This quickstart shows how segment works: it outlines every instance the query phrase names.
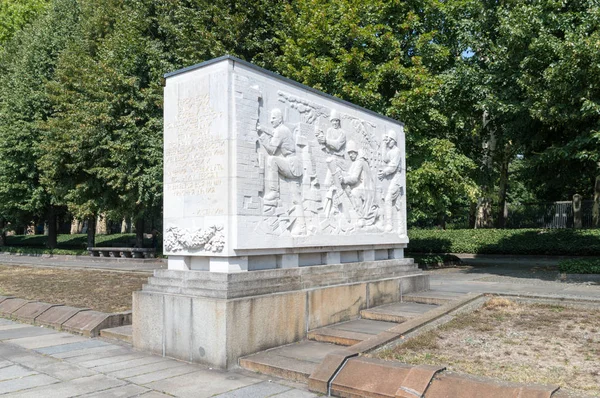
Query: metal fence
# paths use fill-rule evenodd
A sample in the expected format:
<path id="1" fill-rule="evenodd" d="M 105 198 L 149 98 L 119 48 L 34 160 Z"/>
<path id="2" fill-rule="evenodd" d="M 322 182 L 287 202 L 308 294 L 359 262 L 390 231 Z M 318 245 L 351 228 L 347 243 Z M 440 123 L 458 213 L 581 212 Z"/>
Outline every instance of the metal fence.
<path id="1" fill-rule="evenodd" d="M 514 204 L 507 204 L 507 215 L 505 223 L 505 228 L 509 229 L 528 228 L 574 228 L 573 206 L 571 201 L 558 201 L 556 202 L 530 203 Z M 446 228 L 453 229 L 473 228 L 474 222 L 473 208 L 464 208 L 454 212 L 453 216 L 446 220 Z M 583 228 L 594 228 L 593 223 L 593 200 L 582 200 L 582 223 Z M 431 228 L 436 226 L 436 220 L 423 220 L 413 223 L 408 227 Z M 495 219 L 498 213 L 498 206 L 492 206 L 492 214 Z"/>

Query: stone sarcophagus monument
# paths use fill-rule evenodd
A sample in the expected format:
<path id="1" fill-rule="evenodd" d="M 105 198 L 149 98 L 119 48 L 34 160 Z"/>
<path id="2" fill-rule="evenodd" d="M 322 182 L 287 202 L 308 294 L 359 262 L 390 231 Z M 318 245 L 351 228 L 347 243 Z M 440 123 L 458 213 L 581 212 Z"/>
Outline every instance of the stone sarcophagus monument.
<path id="1" fill-rule="evenodd" d="M 164 355 L 225 368 L 235 365 L 240 356 L 303 339 L 308 330 L 356 317 L 365 308 L 400 300 L 403 293 L 429 288 L 427 277 L 403 254 L 407 244 L 404 135 L 403 124 L 307 87 L 228 55 L 166 75 L 164 117 L 164 252 L 168 257 L 168 270 L 157 271 L 141 291 L 134 294 L 134 346 Z"/>

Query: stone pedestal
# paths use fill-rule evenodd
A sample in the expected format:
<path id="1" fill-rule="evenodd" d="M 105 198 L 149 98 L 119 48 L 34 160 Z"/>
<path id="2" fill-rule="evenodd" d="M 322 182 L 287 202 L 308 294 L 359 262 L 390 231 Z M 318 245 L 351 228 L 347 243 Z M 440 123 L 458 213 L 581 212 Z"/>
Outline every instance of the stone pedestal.
<path id="1" fill-rule="evenodd" d="M 309 330 L 339 322 L 358 318 L 360 310 L 401 300 L 402 294 L 429 289 L 429 280 L 410 259 L 397 259 L 332 265 L 268 270 L 238 273 L 224 273 L 197 271 L 158 270 L 140 292 L 135 292 L 133 298 L 133 347 L 162 355 L 221 368 L 236 366 L 240 357 L 281 345 L 303 340 Z"/>

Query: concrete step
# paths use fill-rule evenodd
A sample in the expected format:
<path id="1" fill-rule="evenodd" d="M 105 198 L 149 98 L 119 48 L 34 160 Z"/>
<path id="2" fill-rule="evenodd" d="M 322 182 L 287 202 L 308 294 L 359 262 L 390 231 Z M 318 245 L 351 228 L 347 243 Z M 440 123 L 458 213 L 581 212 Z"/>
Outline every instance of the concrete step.
<path id="1" fill-rule="evenodd" d="M 308 339 L 321 342 L 325 342 L 345 346 L 350 346 L 356 344 L 387 330 L 397 325 L 397 323 L 376 320 L 364 319 L 359 319 L 351 321 L 344 322 L 313 330 L 308 333 Z"/>
<path id="2" fill-rule="evenodd" d="M 429 304 L 442 305 L 457 299 L 465 295 L 461 293 L 438 291 L 430 290 L 422 292 L 412 293 L 402 296 L 402 302 L 411 302 L 425 304 Z"/>
<path id="3" fill-rule="evenodd" d="M 117 340 L 123 341 L 132 344 L 132 325 L 124 325 L 126 326 L 121 326 L 113 328 L 103 329 L 100 332 L 100 336 L 108 339 Z"/>
<path id="4" fill-rule="evenodd" d="M 310 375 L 319 364 L 320 364 L 327 354 L 339 349 L 336 345 L 320 342 L 306 340 L 301 342 L 279 347 L 251 355 L 246 357 L 240 358 L 239 363 L 241 367 L 249 370 L 290 380 L 307 383 Z"/>
<path id="5" fill-rule="evenodd" d="M 402 323 L 408 320 L 416 317 L 440 306 L 439 305 L 431 304 L 426 304 L 411 302 L 399 302 L 395 303 L 389 304 L 363 310 L 360 313 L 362 318 L 366 320 L 374 320 L 388 322 Z"/>

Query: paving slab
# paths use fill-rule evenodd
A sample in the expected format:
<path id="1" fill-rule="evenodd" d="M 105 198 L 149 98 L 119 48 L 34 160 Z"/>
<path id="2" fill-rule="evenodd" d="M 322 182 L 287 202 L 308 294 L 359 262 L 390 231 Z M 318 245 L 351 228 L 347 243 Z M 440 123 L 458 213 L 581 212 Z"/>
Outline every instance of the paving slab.
<path id="1" fill-rule="evenodd" d="M 41 302 L 31 302 L 26 304 L 14 312 L 12 316 L 17 318 L 23 321 L 33 323 L 35 318 L 39 316 L 48 310 L 53 307 L 58 307 L 63 305 L 61 304 L 53 304 Z"/>
<path id="2" fill-rule="evenodd" d="M 214 396 L 216 398 L 259 398 L 270 397 L 276 394 L 291 390 L 293 388 L 272 382 L 266 381 L 264 382 L 258 383 L 221 394 Z"/>
<path id="3" fill-rule="evenodd" d="M 376 307 L 364 310 L 361 311 L 361 316 L 367 319 L 401 323 L 418 316 L 438 307 L 440 306 L 436 304 L 425 304 L 413 302 L 397 302 Z"/>
<path id="4" fill-rule="evenodd" d="M 8 366 L 0 369 L 0 380 L 7 380 L 16 378 L 20 378 L 32 375 L 37 374 L 37 372 L 31 370 L 23 367 L 19 365 Z"/>
<path id="5" fill-rule="evenodd" d="M 0 303 L 1 303 L 6 300 L 9 299 L 11 299 L 15 297 L 13 296 L 0 296 Z"/>
<path id="6" fill-rule="evenodd" d="M 92 398 L 120 398 L 137 397 L 141 395 L 145 398 L 147 396 L 141 394 L 152 391 L 148 389 L 137 385 L 130 384 L 128 385 L 122 386 L 96 392 L 82 395 L 79 397 Z"/>
<path id="7" fill-rule="evenodd" d="M 18 329 L 28 327 L 31 325 L 24 324 L 20 324 L 10 323 L 12 324 L 0 325 L 0 331 L 5 330 Z"/>
<path id="8" fill-rule="evenodd" d="M 82 377 L 91 376 L 95 373 L 79 366 L 50 357 L 42 355 L 30 350 L 15 346 L 10 346 L 11 350 L 4 350 L 3 356 L 14 363 L 22 366 L 37 372 L 45 374 L 62 381 L 66 381 Z"/>
<path id="9" fill-rule="evenodd" d="M 171 397 L 173 396 L 164 394 L 154 391 L 150 391 L 150 392 L 140 395 L 140 398 L 173 398 Z"/>
<path id="10" fill-rule="evenodd" d="M 227 372 L 215 370 L 204 370 L 204 369 L 186 375 L 178 376 L 147 384 L 146 387 L 182 398 L 198 398 L 211 397 L 217 394 L 259 383 L 261 379 L 250 377 L 232 372 Z"/>
<path id="11" fill-rule="evenodd" d="M 49 376 L 40 374 L 30 376 L 16 379 L 14 379 L 0 382 L 0 394 L 13 393 L 10 398 L 14 397 L 14 392 L 38 387 L 42 386 L 46 386 L 50 384 L 54 384 L 60 381 Z M 38 394 L 37 398 L 42 396 Z"/>
<path id="12" fill-rule="evenodd" d="M 129 369 L 140 366 L 147 365 L 159 362 L 169 361 L 169 359 L 162 357 L 154 355 L 146 355 L 134 359 L 123 361 L 116 361 L 105 365 L 94 367 L 94 371 L 102 373 L 110 373 L 118 371 L 125 369 Z"/>
<path id="13" fill-rule="evenodd" d="M 55 333 L 41 336 L 28 337 L 10 340 L 11 344 L 15 344 L 25 348 L 31 349 L 35 349 L 54 346 L 59 346 L 64 344 L 83 342 L 90 339 L 84 337 L 71 335 L 66 333 Z"/>
<path id="14" fill-rule="evenodd" d="M 344 346 L 351 346 L 366 340 L 372 336 L 371 334 L 360 333 L 338 329 L 333 327 L 327 327 L 318 329 L 308 332 L 307 338 L 314 341 L 334 344 Z"/>
<path id="15" fill-rule="evenodd" d="M 59 352 L 55 354 L 51 354 L 54 358 L 64 359 L 72 362 L 76 362 L 79 357 L 85 357 L 89 360 L 95 358 L 97 358 L 105 353 L 110 352 L 109 356 L 110 355 L 115 355 L 112 351 L 119 350 L 122 352 L 130 352 L 123 347 L 116 345 L 106 343 L 102 342 L 103 344 L 96 347 L 88 348 L 84 347 L 84 348 L 63 352 Z"/>
<path id="16" fill-rule="evenodd" d="M 100 332 L 100 336 L 108 339 L 112 339 L 122 341 L 129 343 L 132 343 L 132 331 L 133 329 L 131 325 L 118 326 L 120 327 L 102 329 Z"/>
<path id="17" fill-rule="evenodd" d="M 68 320 L 78 313 L 84 311 L 90 311 L 90 308 L 80 308 L 69 306 L 60 306 L 58 307 L 52 307 L 39 316 L 35 319 L 35 323 L 41 325 L 50 326 L 59 330 L 63 324 Z"/>
<path id="18" fill-rule="evenodd" d="M 140 375 L 147 374 L 154 372 L 164 371 L 168 369 L 173 368 L 180 367 L 185 364 L 176 360 L 166 359 L 166 360 L 143 365 L 136 366 L 116 371 L 111 372 L 107 373 L 113 377 L 120 378 L 128 378 Z"/>
<path id="19" fill-rule="evenodd" d="M 320 397 L 323 395 L 318 395 L 310 392 L 296 389 L 292 389 L 294 390 L 289 390 L 279 394 L 274 395 L 270 398 L 315 398 Z"/>
<path id="20" fill-rule="evenodd" d="M 108 344 L 98 340 L 90 339 L 85 339 L 82 341 L 63 344 L 45 347 L 36 349 L 37 352 L 48 355 L 53 355 L 61 353 L 70 352 L 85 349 L 100 347 L 104 347 L 108 346 Z"/>
<path id="21" fill-rule="evenodd" d="M 136 352 L 129 350 L 124 354 L 111 356 L 103 358 L 96 359 L 85 361 L 78 361 L 78 365 L 88 368 L 92 368 L 101 367 L 105 365 L 114 365 L 118 363 L 125 362 L 135 359 L 143 358 L 149 354 L 140 352 Z"/>
<path id="22" fill-rule="evenodd" d="M 407 302 L 412 302 L 426 304 L 431 304 L 442 305 L 446 303 L 451 300 L 459 298 L 461 294 L 453 292 L 447 292 L 433 291 L 429 291 L 412 293 L 402 296 L 402 301 Z"/>
<path id="23" fill-rule="evenodd" d="M 1 302 L 0 303 L 0 316 L 5 316 L 9 317 L 16 311 L 25 305 L 32 302 L 32 300 L 28 300 L 19 298 L 8 298 Z"/>
<path id="24" fill-rule="evenodd" d="M 307 382 L 310 375 L 329 353 L 341 349 L 333 344 L 311 341 L 304 341 L 302 342 L 280 347 L 248 356 L 240 359 L 240 365 L 245 368 L 250 370 L 283 378 L 303 382 Z"/>
<path id="25" fill-rule="evenodd" d="M 79 378 L 72 380 L 53 384 L 52 388 L 42 387 L 33 388 L 22 392 L 12 394 L 10 398 L 68 398 L 85 394 L 106 390 L 126 384 L 124 381 L 108 377 L 104 375 L 94 375 L 92 376 Z"/>
<path id="26" fill-rule="evenodd" d="M 53 334 L 57 332 L 46 328 L 42 328 L 33 326 L 28 326 L 28 327 L 9 329 L 11 330 L 4 330 L 0 331 L 0 341 L 9 340 L 27 337 L 41 336 L 49 334 Z"/>
<path id="27" fill-rule="evenodd" d="M 196 366 L 184 364 L 183 365 L 162 370 L 159 370 L 125 378 L 127 380 L 132 383 L 141 385 L 145 385 L 151 383 L 178 376 L 190 374 L 198 370 Z"/>
<path id="28" fill-rule="evenodd" d="M 340 323 L 330 327 L 337 329 L 360 333 L 363 333 L 371 335 L 375 335 L 381 332 L 386 331 L 393 327 L 397 325 L 396 323 L 372 320 L 362 319 L 352 321 Z"/>
<path id="29" fill-rule="evenodd" d="M 93 349 L 88 350 L 84 350 L 85 354 L 77 356 L 72 357 L 64 358 L 70 362 L 79 364 L 85 362 L 97 361 L 101 359 L 111 358 L 113 357 L 131 354 L 133 352 L 132 348 L 115 346 L 114 348 L 100 347 Z M 98 362 L 98 366 L 103 364 L 110 363 L 110 360 L 99 363 Z M 61 353 L 54 356 L 57 358 L 61 358 L 62 357 Z M 93 352 L 89 352 L 93 350 Z"/>

